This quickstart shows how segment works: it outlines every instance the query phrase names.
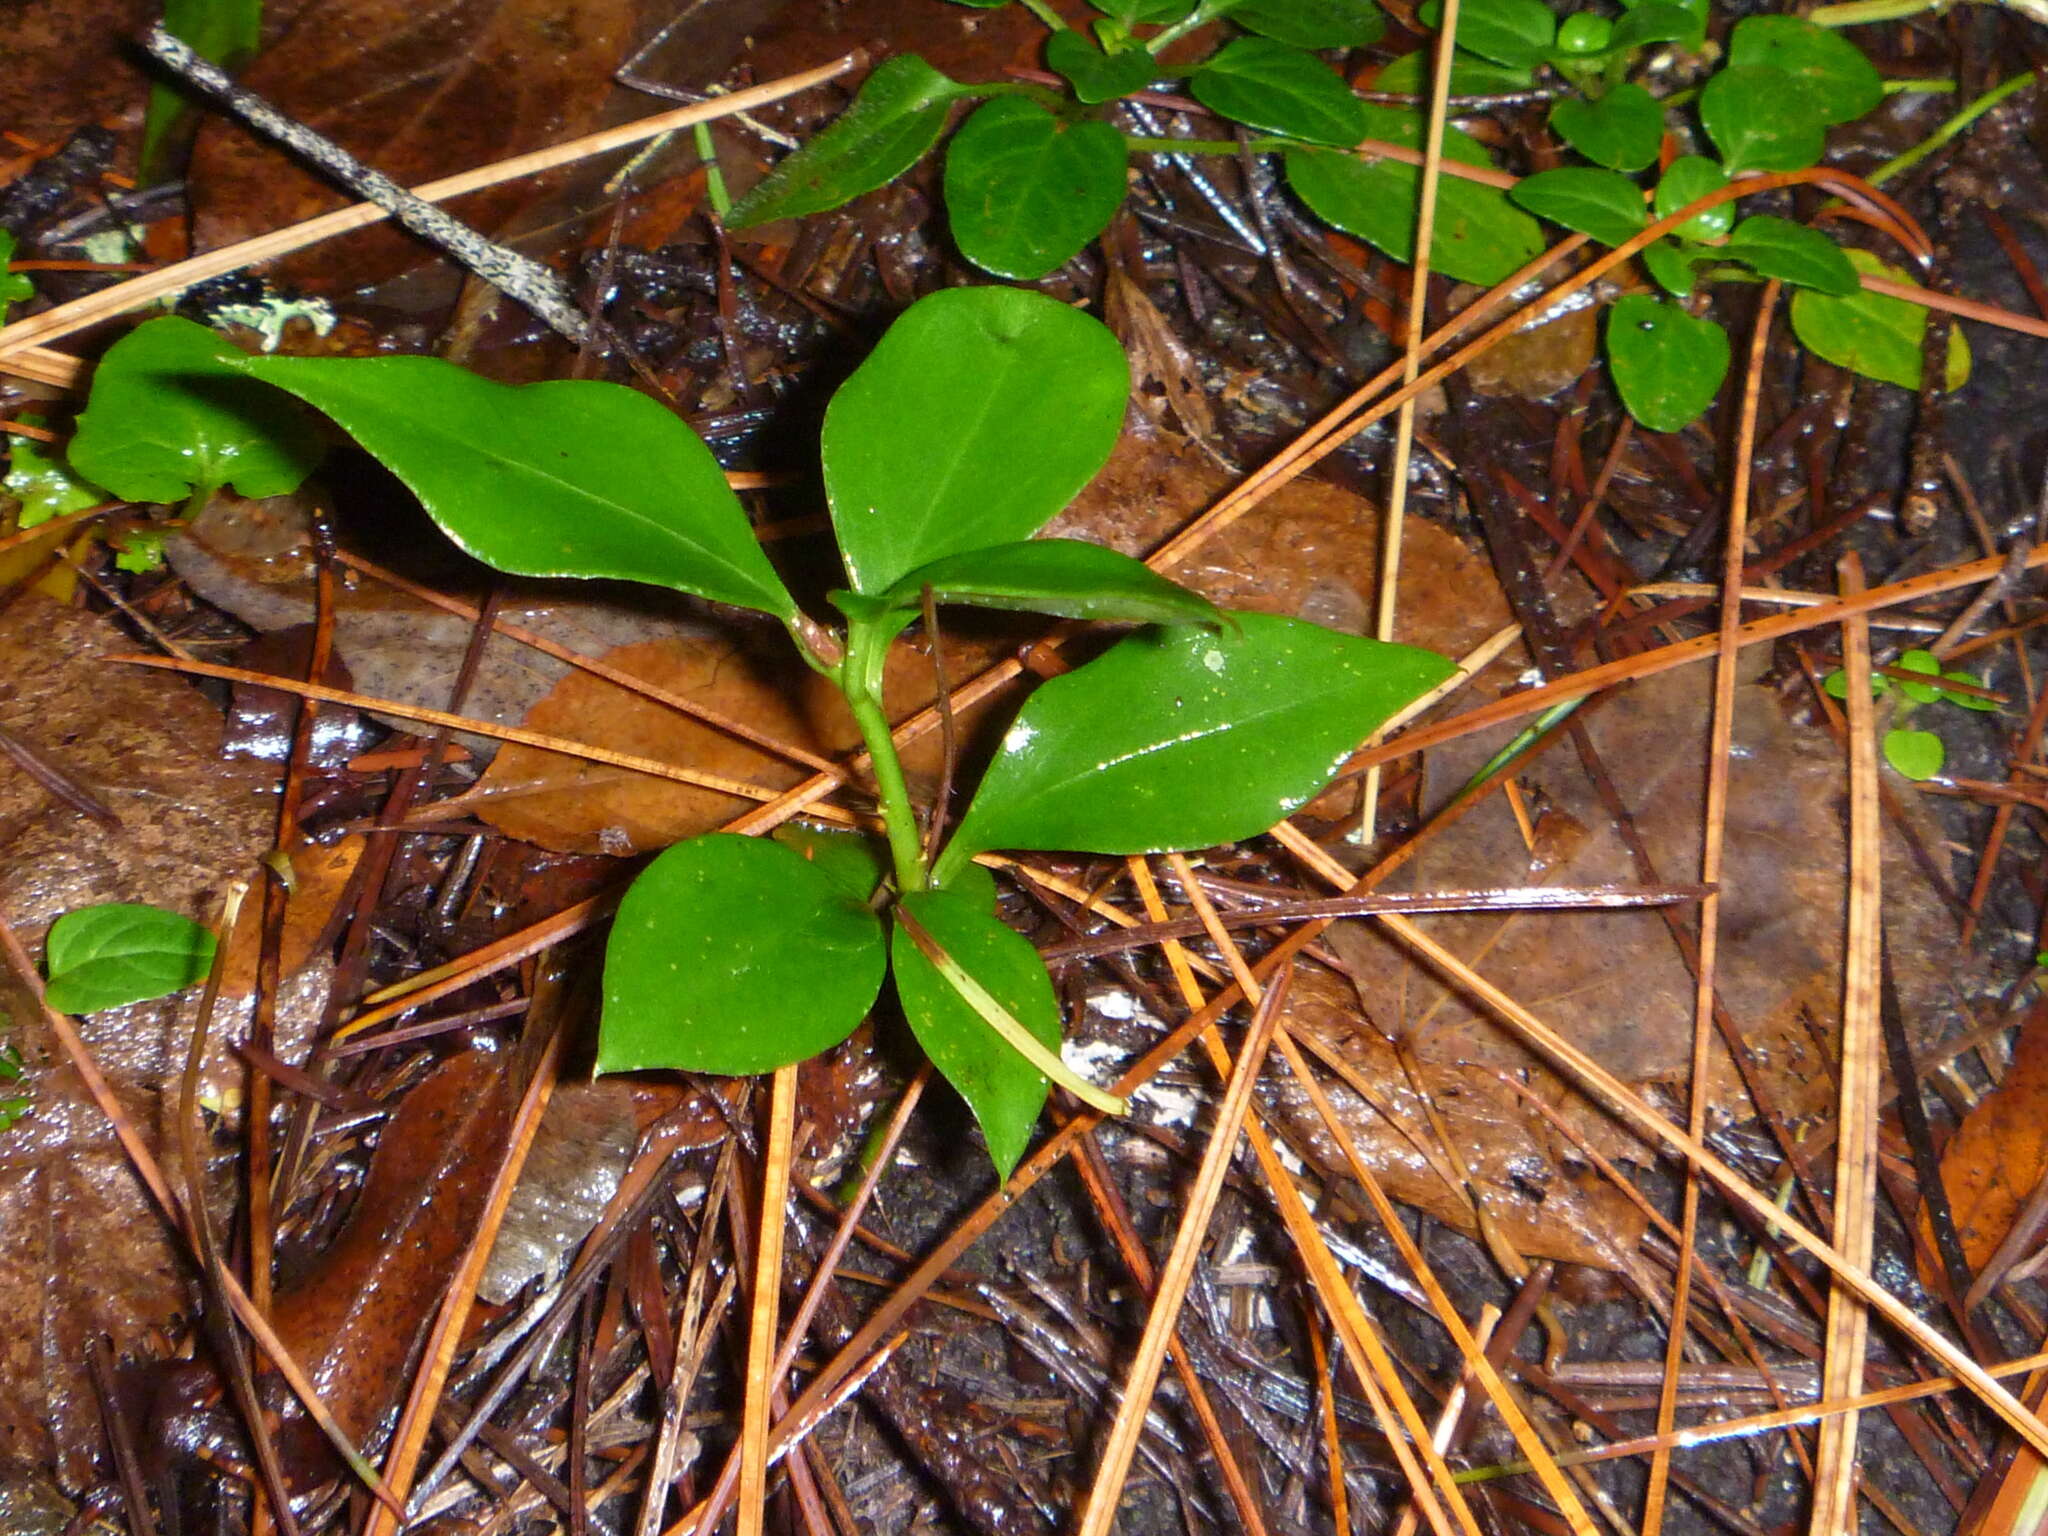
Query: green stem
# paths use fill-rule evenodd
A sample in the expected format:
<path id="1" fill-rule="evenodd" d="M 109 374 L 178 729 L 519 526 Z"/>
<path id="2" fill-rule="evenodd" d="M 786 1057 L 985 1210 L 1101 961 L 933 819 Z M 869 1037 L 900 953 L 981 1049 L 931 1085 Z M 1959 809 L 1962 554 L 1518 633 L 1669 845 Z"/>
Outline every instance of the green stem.
<path id="1" fill-rule="evenodd" d="M 1068 29 L 1066 22 L 1045 0 L 1021 0 L 1025 7 L 1030 13 L 1051 31 L 1056 32 Z"/>
<path id="2" fill-rule="evenodd" d="M 730 212 L 731 200 L 716 155 L 709 124 L 700 123 L 695 125 L 693 130 L 695 146 L 706 172 L 706 192 L 714 213 L 722 223 Z"/>
<path id="3" fill-rule="evenodd" d="M 1882 89 L 1886 95 L 1913 93 L 1951 94 L 1957 90 L 1959 84 L 1954 78 L 1890 79 L 1882 83 Z"/>
<path id="4" fill-rule="evenodd" d="M 1266 153 L 1306 147 L 1302 141 L 1276 136 L 1252 137 L 1240 143 L 1236 141 L 1185 139 L 1126 135 L 1127 146 L 1131 153 L 1236 155 L 1242 149 L 1254 153 Z"/>
<path id="5" fill-rule="evenodd" d="M 928 887 L 929 873 L 907 784 L 880 696 L 884 660 L 891 638 L 903 627 L 900 622 L 892 629 L 876 623 L 855 621 L 848 628 L 845 659 L 836 677 L 869 755 L 900 895 Z"/>
<path id="6" fill-rule="evenodd" d="M 1842 0 L 1842 3 L 1823 5 L 1806 14 L 1805 19 L 1816 25 L 1833 28 L 1898 20 L 1930 11 L 1944 11 L 1953 0 Z"/>
<path id="7" fill-rule="evenodd" d="M 1145 47 L 1156 56 L 1173 43 L 1189 33 L 1228 13 L 1241 0 L 1204 0 L 1185 18 L 1146 41 Z"/>
<path id="8" fill-rule="evenodd" d="M 1927 139 L 1884 164 L 1866 178 L 1871 184 L 1878 185 L 1915 165 L 1946 144 L 1988 111 L 2037 79 L 2034 71 L 2023 71 L 1985 92 L 1937 128 Z"/>

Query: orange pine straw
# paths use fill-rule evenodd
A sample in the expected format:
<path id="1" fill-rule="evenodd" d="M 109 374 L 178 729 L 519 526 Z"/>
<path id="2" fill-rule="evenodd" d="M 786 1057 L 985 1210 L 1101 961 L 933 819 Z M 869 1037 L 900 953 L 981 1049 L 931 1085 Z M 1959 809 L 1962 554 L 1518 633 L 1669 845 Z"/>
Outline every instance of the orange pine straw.
<path id="1" fill-rule="evenodd" d="M 740 1440 L 740 1462 L 737 1519 L 739 1536 L 761 1536 L 765 1519 L 770 1400 L 776 1379 L 776 1322 L 780 1292 L 794 1124 L 797 1066 L 790 1063 L 772 1074 L 770 1125 L 763 1165 L 760 1215 L 756 1233 L 756 1257 Z"/>

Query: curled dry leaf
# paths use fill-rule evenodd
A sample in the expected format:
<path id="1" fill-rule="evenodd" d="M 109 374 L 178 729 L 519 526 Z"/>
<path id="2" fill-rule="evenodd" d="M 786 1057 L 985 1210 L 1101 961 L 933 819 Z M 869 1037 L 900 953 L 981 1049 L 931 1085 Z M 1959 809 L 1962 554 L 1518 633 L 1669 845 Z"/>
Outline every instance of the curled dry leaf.
<path id="1" fill-rule="evenodd" d="M 1942 1181 L 1951 1204 L 1965 1256 L 1973 1273 L 1981 1270 L 2003 1241 L 2048 1169 L 2048 1018 L 2038 1007 L 2018 1036 L 2013 1058 L 1998 1086 L 1971 1108 L 1940 1157 Z"/>
<path id="2" fill-rule="evenodd" d="M 407 187 L 573 137 L 594 127 L 631 40 L 637 14 L 629 0 L 459 0 L 455 5 L 423 8 L 400 0 L 303 0 L 293 7 L 268 7 L 273 37 L 239 82 Z M 216 248 L 315 216 L 350 201 L 279 148 L 224 119 L 213 119 L 199 135 L 190 169 L 196 249 Z M 279 274 L 299 284 L 362 287 L 422 264 L 428 248 L 389 224 L 314 248 L 279 264 Z M 530 180 L 476 194 L 452 205 L 452 212 L 489 233 L 537 195 Z"/>

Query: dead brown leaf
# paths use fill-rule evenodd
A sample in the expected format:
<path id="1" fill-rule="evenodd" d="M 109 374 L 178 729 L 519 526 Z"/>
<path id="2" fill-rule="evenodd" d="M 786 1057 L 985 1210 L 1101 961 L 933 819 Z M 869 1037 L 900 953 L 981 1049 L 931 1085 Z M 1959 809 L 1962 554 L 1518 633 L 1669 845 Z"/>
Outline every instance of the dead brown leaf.
<path id="1" fill-rule="evenodd" d="M 1943 1151 L 1940 1170 L 1966 1258 L 1973 1272 L 1981 1269 L 2006 1237 L 2020 1211 L 2048 1171 L 2048 1027 L 2038 1010 L 2018 1036 L 2012 1060 L 2001 1083 L 1970 1110 Z"/>

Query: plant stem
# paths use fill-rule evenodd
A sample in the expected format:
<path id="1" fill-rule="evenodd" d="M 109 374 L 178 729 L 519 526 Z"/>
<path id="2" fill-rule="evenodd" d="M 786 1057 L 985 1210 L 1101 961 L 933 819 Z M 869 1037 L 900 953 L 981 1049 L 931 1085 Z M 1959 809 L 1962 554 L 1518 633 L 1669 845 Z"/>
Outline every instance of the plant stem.
<path id="1" fill-rule="evenodd" d="M 1952 78 L 1886 80 L 1882 87 L 1885 94 L 1926 93 L 1949 94 L 1957 90 L 1958 82 Z"/>
<path id="2" fill-rule="evenodd" d="M 1024 7 L 1037 19 L 1051 31 L 1057 32 L 1068 29 L 1065 20 L 1044 0 L 1023 0 Z"/>
<path id="3" fill-rule="evenodd" d="M 706 193 L 715 214 L 722 223 L 730 212 L 731 201 L 716 155 L 709 123 L 697 123 L 693 130 L 695 147 L 706 172 Z"/>
<path id="4" fill-rule="evenodd" d="M 1131 153 L 1236 155 L 1242 150 L 1257 154 L 1313 146 L 1306 145 L 1303 141 L 1274 136 L 1254 137 L 1242 142 L 1125 135 Z"/>
<path id="5" fill-rule="evenodd" d="M 1204 0 L 1185 18 L 1146 41 L 1145 45 L 1155 56 L 1181 37 L 1228 13 L 1240 0 Z"/>
<path id="6" fill-rule="evenodd" d="M 1840 3 L 1820 6 L 1808 13 L 1804 19 L 1816 25 L 1835 28 L 1897 20 L 1930 11 L 1946 10 L 1951 0 L 1844 0 Z"/>
<path id="7" fill-rule="evenodd" d="M 928 888 L 929 872 L 903 770 L 881 700 L 883 669 L 889 644 L 907 621 L 907 616 L 882 614 L 853 619 L 847 631 L 845 661 L 833 672 L 869 754 L 900 895 Z"/>
<path id="8" fill-rule="evenodd" d="M 1874 186 L 1910 168 L 1947 143 L 1985 113 L 2036 79 L 2034 71 L 2022 71 L 1982 94 L 1937 128 L 1929 137 L 1873 171 L 1867 179 Z"/>

